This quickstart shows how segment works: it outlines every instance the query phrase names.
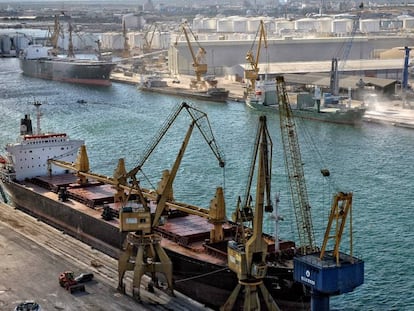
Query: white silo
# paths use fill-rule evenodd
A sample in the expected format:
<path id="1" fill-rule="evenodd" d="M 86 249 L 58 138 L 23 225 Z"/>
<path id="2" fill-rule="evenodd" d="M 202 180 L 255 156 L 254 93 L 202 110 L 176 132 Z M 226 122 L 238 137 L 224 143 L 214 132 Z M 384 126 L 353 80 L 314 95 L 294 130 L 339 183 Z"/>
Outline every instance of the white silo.
<path id="1" fill-rule="evenodd" d="M 128 42 L 131 49 L 140 48 L 142 48 L 145 42 L 144 35 L 142 32 L 131 32 L 129 33 L 128 34 Z"/>
<path id="2" fill-rule="evenodd" d="M 124 39 L 122 34 L 120 33 L 109 32 L 107 33 L 103 33 L 102 36 L 102 47 L 103 49 L 116 50 L 122 50 L 124 46 Z"/>
<path id="3" fill-rule="evenodd" d="M 331 33 L 332 31 L 332 25 L 333 19 L 329 17 L 323 17 L 318 19 L 320 26 L 320 32 L 323 33 Z"/>
<path id="4" fill-rule="evenodd" d="M 269 19 L 265 21 L 264 22 L 266 31 L 268 36 L 270 36 L 270 35 L 275 33 L 275 20 L 273 19 Z"/>
<path id="5" fill-rule="evenodd" d="M 202 31 L 204 30 L 203 23 L 204 17 L 200 15 L 196 15 L 192 22 L 192 30 L 195 31 Z"/>
<path id="6" fill-rule="evenodd" d="M 352 32 L 353 26 L 353 22 L 355 22 L 351 19 L 346 18 L 343 18 L 339 19 L 334 19 L 332 22 L 332 32 L 333 34 L 341 36 L 346 34 L 350 34 Z"/>
<path id="7" fill-rule="evenodd" d="M 205 30 L 209 32 L 213 32 L 217 31 L 217 18 L 213 17 L 214 18 L 205 18 L 203 21 L 203 26 Z"/>
<path id="8" fill-rule="evenodd" d="M 414 27 L 414 17 L 407 15 L 401 15 L 403 16 L 398 16 L 398 19 L 403 21 L 403 29 L 410 30 L 412 30 Z"/>
<path id="9" fill-rule="evenodd" d="M 243 17 L 238 17 L 233 20 L 233 26 L 234 32 L 239 33 L 245 33 L 247 30 L 247 19 Z"/>
<path id="10" fill-rule="evenodd" d="M 363 33 L 368 33 L 379 32 L 380 30 L 380 24 L 379 19 L 363 19 L 365 20 L 360 20 L 359 27 L 360 31 Z"/>
<path id="11" fill-rule="evenodd" d="M 233 32 L 233 24 L 232 20 L 231 20 L 227 18 L 222 18 L 217 21 L 217 32 L 222 32 L 226 33 L 229 32 Z"/>
<path id="12" fill-rule="evenodd" d="M 281 20 L 276 20 L 275 23 L 275 31 L 277 34 L 281 34 L 283 32 L 287 30 L 293 30 L 295 29 L 295 25 L 294 21 L 292 21 L 283 19 Z"/>
<path id="13" fill-rule="evenodd" d="M 252 17 L 247 20 L 247 32 L 250 33 L 256 33 L 259 28 L 261 20 L 263 20 L 259 17 Z"/>
<path id="14" fill-rule="evenodd" d="M 302 18 L 304 19 L 299 19 L 295 21 L 295 30 L 303 32 L 319 32 L 320 30 L 320 25 L 318 21 L 318 20 L 311 18 Z"/>

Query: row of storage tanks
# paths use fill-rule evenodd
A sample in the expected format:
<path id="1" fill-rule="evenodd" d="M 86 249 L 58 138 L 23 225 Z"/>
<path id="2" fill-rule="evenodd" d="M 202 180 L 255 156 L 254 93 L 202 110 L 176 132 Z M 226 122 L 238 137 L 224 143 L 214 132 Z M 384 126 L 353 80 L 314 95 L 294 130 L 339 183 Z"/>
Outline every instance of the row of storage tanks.
<path id="1" fill-rule="evenodd" d="M 345 35 L 352 32 L 354 20 L 356 19 L 356 16 L 346 15 L 339 15 L 331 17 L 305 18 L 296 20 L 278 19 L 270 17 L 250 17 L 233 16 L 221 18 L 219 17 L 208 18 L 201 16 L 196 16 L 193 21 L 192 26 L 193 31 L 201 32 L 236 33 L 255 33 L 259 26 L 261 19 L 265 23 L 268 34 L 282 35 L 286 31 L 297 31 L 301 32 L 305 31 L 339 35 L 343 34 Z M 403 29 L 414 30 L 414 17 L 406 15 L 402 15 L 392 19 L 359 19 L 359 31 L 363 33 L 377 32 L 385 30 Z"/>
<path id="2" fill-rule="evenodd" d="M 254 40 L 262 19 L 265 24 L 268 38 L 277 37 L 282 35 L 309 32 L 322 34 L 349 35 L 353 29 L 354 20 L 351 16 L 310 18 L 306 18 L 295 20 L 277 19 L 269 17 L 257 17 L 251 18 L 236 16 L 222 18 L 218 17 L 212 18 L 207 18 L 197 15 L 191 23 L 191 28 L 197 35 L 199 41 L 212 40 Z M 150 33 L 142 31 L 128 31 L 127 36 L 130 49 L 142 49 L 149 36 L 153 37 L 151 43 L 151 49 L 168 49 L 177 39 L 181 41 L 185 40 L 184 36 L 179 34 L 179 24 L 173 26 L 165 27 Z M 122 50 L 124 46 L 124 35 L 120 32 L 110 32 L 98 34 L 78 34 L 72 38 L 75 49 L 97 48 L 96 40 L 100 40 L 104 50 Z M 414 16 L 403 15 L 393 19 L 360 19 L 359 24 L 359 31 L 363 33 L 372 33 L 390 30 L 414 30 Z M 14 49 L 18 50 L 27 46 L 27 37 L 20 34 L 0 35 L 0 54 L 5 55 Z M 67 49 L 69 35 L 59 39 L 59 48 Z M 130 21 L 135 16 L 128 16 Z M 139 20 L 143 25 L 146 21 Z"/>
<path id="3" fill-rule="evenodd" d="M 76 52 L 78 50 L 83 51 L 98 50 L 97 40 L 100 40 L 104 50 L 122 50 L 124 47 L 124 38 L 122 33 L 109 32 L 107 33 L 77 33 L 77 35 L 72 37 L 73 46 Z M 0 56 L 17 56 L 20 50 L 24 49 L 31 43 L 47 44 L 47 33 L 36 37 L 21 32 L 17 33 L 12 32 L 7 34 L 0 34 Z M 167 32 L 160 33 L 155 33 L 151 45 L 152 49 L 168 49 L 171 41 L 171 34 Z M 127 32 L 128 43 L 133 50 L 135 48 L 142 49 L 146 41 L 145 38 L 145 34 L 141 32 Z M 66 34 L 58 39 L 58 47 L 64 50 L 67 50 L 69 45 L 69 36 Z"/>
<path id="4" fill-rule="evenodd" d="M 197 35 L 199 41 L 220 40 L 254 40 L 261 20 L 265 23 L 267 37 L 269 38 L 282 36 L 287 34 L 292 35 L 296 33 L 310 33 L 329 34 L 337 36 L 345 36 L 352 33 L 354 24 L 355 16 L 309 18 L 305 18 L 296 20 L 276 19 L 271 17 L 256 17 L 252 18 L 236 16 L 221 18 L 217 17 L 213 18 L 207 18 L 200 16 L 196 16 L 191 23 L 191 28 Z M 414 17 L 406 15 L 391 19 L 361 19 L 357 28 L 360 33 L 374 33 L 390 31 L 414 30 Z M 168 49 L 170 45 L 176 41 L 178 36 L 180 41 L 184 41 L 186 38 L 178 33 L 178 25 L 175 26 L 176 31 L 158 31 L 153 34 L 153 38 L 151 46 L 154 49 Z M 122 33 L 102 33 L 102 48 L 107 49 L 121 50 L 124 46 L 124 39 Z M 145 42 L 145 32 L 128 32 L 127 37 L 130 48 L 141 48 Z"/>

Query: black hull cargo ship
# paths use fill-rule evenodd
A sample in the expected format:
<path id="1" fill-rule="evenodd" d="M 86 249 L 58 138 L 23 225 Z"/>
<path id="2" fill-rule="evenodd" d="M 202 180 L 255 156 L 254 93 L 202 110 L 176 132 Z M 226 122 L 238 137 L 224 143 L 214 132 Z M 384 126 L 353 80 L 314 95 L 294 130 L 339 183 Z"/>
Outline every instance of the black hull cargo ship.
<path id="1" fill-rule="evenodd" d="M 111 84 L 110 76 L 111 72 L 115 66 L 115 63 L 104 61 L 84 59 L 50 56 L 49 53 L 50 48 L 44 47 L 40 45 L 30 45 L 23 51 L 19 57 L 20 67 L 24 75 L 37 78 L 59 81 L 64 82 L 82 84 L 100 86 L 110 86 Z"/>
<path id="2" fill-rule="evenodd" d="M 9 198 L 14 206 L 67 233 L 103 252 L 118 259 L 126 233 L 120 233 L 118 214 L 122 204 L 114 201 L 115 190 L 113 186 L 90 178 L 87 184 L 79 184 L 79 176 L 53 166 L 52 175 L 47 174 L 47 159 L 64 157 L 65 161 L 74 161 L 74 149 L 79 149 L 82 141 L 70 139 L 65 134 L 47 133 L 31 133 L 30 118 L 26 116 L 22 123 L 27 130 L 21 133 L 22 142 L 6 145 L 6 153 L 1 159 L 0 164 L 1 190 L 7 194 L 4 199 Z M 174 289 L 211 308 L 218 309 L 224 304 L 238 283 L 237 275 L 227 267 L 227 243 L 234 239 L 238 226 L 230 220 L 222 224 L 224 239 L 218 242 L 210 242 L 211 231 L 214 225 L 206 218 L 193 214 L 189 214 L 173 207 L 180 204 L 176 202 L 170 207 L 168 218 L 153 230 L 162 236 L 161 245 L 168 255 L 173 265 Z M 275 238 L 266 235 L 265 239 L 268 246 L 268 256 L 267 260 L 268 270 L 263 282 L 281 310 L 310 310 L 310 296 L 305 287 L 293 280 L 293 258 L 295 244 L 291 241 L 278 241 L 278 251 L 275 250 Z M 21 161 L 27 153 L 34 154 L 33 158 L 40 162 L 33 165 Z M 156 205 L 153 201 L 150 206 L 151 212 L 155 211 Z M 54 151 L 60 150 L 60 154 Z"/>

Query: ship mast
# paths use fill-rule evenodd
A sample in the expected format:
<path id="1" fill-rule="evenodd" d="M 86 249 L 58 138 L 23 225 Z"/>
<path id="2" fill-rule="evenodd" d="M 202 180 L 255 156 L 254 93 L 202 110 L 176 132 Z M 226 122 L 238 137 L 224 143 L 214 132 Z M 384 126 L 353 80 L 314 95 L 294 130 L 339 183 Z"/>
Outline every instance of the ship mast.
<path id="1" fill-rule="evenodd" d="M 37 129 L 36 128 L 37 133 L 35 134 L 39 135 L 41 134 L 40 119 L 41 119 L 42 113 L 40 111 L 40 106 L 42 105 L 39 101 L 35 101 L 34 105 L 36 108 L 36 113 Z"/>

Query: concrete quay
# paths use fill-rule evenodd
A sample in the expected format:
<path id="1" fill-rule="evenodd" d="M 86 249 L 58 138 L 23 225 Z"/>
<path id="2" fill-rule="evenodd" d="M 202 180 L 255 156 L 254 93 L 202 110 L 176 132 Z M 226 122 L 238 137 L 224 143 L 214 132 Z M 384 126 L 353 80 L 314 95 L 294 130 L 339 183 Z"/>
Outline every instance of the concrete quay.
<path id="1" fill-rule="evenodd" d="M 42 310 L 64 310 L 68 311 L 89 310 L 121 310 L 126 311 L 141 310 L 145 311 L 150 310 L 205 311 L 209 309 L 175 291 L 175 297 L 171 297 L 163 291 L 156 289 L 154 293 L 148 292 L 145 286 L 149 280 L 145 275 L 142 280 L 141 291 L 142 303 L 138 303 L 129 296 L 121 294 L 117 290 L 118 276 L 117 261 L 110 257 L 26 214 L 4 203 L 0 203 L 0 264 L 2 272 L 0 276 L 0 310 L 13 310 L 20 302 L 33 300 L 40 304 Z M 76 275 L 85 272 L 90 272 L 94 273 L 94 279 L 90 282 L 85 283 L 86 292 L 72 293 L 59 286 L 58 279 L 60 273 L 71 269 Z M 132 289 L 131 274 L 125 278 L 127 295 L 131 293 Z"/>

